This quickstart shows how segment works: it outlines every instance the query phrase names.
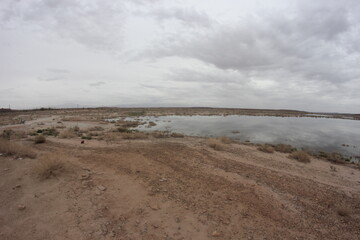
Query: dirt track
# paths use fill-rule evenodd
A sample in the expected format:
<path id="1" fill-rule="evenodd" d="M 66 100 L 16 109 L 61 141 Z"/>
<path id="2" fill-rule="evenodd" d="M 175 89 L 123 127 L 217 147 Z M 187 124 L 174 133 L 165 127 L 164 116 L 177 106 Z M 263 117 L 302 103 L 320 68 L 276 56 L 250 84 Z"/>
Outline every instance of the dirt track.
<path id="1" fill-rule="evenodd" d="M 236 143 L 226 144 L 220 152 L 215 150 L 206 145 L 206 139 L 189 137 L 177 138 L 122 140 L 110 144 L 99 140 L 86 140 L 84 144 L 80 144 L 80 139 L 61 139 L 49 136 L 46 143 L 35 145 L 26 139 L 16 140 L 35 149 L 39 157 L 49 152 L 62 158 L 66 166 L 66 170 L 55 177 L 40 181 L 31 170 L 38 159 L 18 158 L 0 156 L 0 239 L 357 239 L 360 234 L 360 171 L 346 166 L 334 165 L 318 159 L 312 159 L 311 163 L 305 164 L 289 159 L 286 154 L 276 152 L 272 154 L 260 152 L 255 147 Z M 339 209 L 346 209 L 346 216 L 339 216 Z M 20 204 L 25 205 L 25 210 L 18 209 Z M 331 171 L 329 166 L 335 166 L 336 171 Z M 23 127 L 31 128 L 31 124 Z M 53 121 L 48 117 L 49 124 Z"/>

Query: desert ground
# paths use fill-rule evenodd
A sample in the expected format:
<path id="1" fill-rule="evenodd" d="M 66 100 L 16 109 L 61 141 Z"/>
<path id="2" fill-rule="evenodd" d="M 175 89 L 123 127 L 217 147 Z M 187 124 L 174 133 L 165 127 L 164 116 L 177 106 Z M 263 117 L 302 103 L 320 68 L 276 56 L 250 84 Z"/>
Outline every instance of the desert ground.
<path id="1" fill-rule="evenodd" d="M 105 119 L 128 116 L 178 114 L 237 114 L 240 110 L 203 110 L 195 109 L 148 109 L 144 110 L 124 109 L 86 109 L 0 112 L 0 131 L 2 135 L 0 143 L 0 239 L 80 239 L 163 239 L 169 240 L 194 239 L 360 239 L 360 169 L 358 164 L 337 164 L 311 156 L 305 161 L 293 159 L 287 151 L 275 151 L 270 147 L 260 147 L 254 144 L 235 142 L 225 138 L 213 139 L 184 136 L 180 134 L 164 132 L 142 133 L 128 129 L 141 123 L 105 121 Z M 256 114 L 301 115 L 305 113 L 284 111 L 252 113 Z"/>

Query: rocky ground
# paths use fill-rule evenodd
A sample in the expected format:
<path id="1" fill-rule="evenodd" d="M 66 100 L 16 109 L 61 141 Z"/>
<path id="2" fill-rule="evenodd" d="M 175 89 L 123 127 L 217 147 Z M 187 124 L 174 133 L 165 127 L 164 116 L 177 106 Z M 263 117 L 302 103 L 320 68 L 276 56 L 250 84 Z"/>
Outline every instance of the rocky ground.
<path id="1" fill-rule="evenodd" d="M 178 138 L 170 137 L 158 138 L 152 137 L 129 139 L 112 137 L 109 141 L 101 137 L 90 140 L 74 137 L 65 138 L 48 136 L 45 143 L 34 144 L 34 136 L 23 135 L 9 140 L 28 148 L 37 155 L 33 158 L 1 153 L 0 160 L 0 239 L 185 239 L 358 239 L 360 234 L 360 172 L 357 166 L 333 164 L 313 157 L 310 163 L 303 163 L 288 158 L 288 154 L 276 152 L 272 153 L 260 152 L 255 146 L 232 142 L 222 144 L 220 148 L 212 148 L 206 139 L 190 137 Z M 28 133 L 37 129 L 61 125 L 60 132 L 75 125 L 81 128 L 88 128 L 101 125 L 103 133 L 114 128 L 114 123 L 106 123 L 89 119 L 75 119 L 74 115 L 63 121 L 67 116 L 59 115 L 34 117 L 24 124 L 3 126 L 0 130 L 11 129 Z M 36 166 L 46 159 L 55 159 L 61 165 L 44 178 L 39 177 L 39 170 Z"/>

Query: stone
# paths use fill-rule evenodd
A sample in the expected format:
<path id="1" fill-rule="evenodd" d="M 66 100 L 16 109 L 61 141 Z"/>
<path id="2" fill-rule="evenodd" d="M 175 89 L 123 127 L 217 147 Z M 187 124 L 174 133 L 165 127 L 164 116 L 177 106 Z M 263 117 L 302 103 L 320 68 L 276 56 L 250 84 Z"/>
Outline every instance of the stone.
<path id="1" fill-rule="evenodd" d="M 106 189 L 107 188 L 101 185 L 100 185 L 96 187 L 101 191 L 105 191 Z"/>
<path id="2" fill-rule="evenodd" d="M 149 206 L 152 210 L 159 210 L 160 208 L 158 204 L 156 203 L 150 203 Z"/>
<path id="3" fill-rule="evenodd" d="M 20 210 L 21 211 L 26 209 L 26 206 L 22 204 L 19 204 L 18 206 L 18 210 Z"/>
<path id="4" fill-rule="evenodd" d="M 17 185 L 12 188 L 15 189 L 16 189 L 21 187 L 20 183 L 19 185 L 18 183 Z"/>
<path id="5" fill-rule="evenodd" d="M 79 180 L 86 180 L 90 178 L 90 173 L 84 173 L 86 174 L 81 174 L 83 175 L 79 176 Z"/>
<path id="6" fill-rule="evenodd" d="M 220 237 L 221 234 L 217 231 L 215 230 L 212 234 L 213 237 Z"/>

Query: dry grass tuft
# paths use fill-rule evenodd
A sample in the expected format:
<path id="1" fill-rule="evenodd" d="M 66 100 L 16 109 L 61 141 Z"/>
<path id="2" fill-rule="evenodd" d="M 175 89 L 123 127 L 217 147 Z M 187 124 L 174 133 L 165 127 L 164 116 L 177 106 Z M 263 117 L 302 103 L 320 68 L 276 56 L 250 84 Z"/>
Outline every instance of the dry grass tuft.
<path id="1" fill-rule="evenodd" d="M 41 180 L 49 179 L 50 178 L 58 175 L 65 170 L 65 165 L 63 161 L 58 157 L 49 154 L 40 158 L 36 164 L 34 165 L 33 170 L 34 174 Z"/>
<path id="2" fill-rule="evenodd" d="M 123 139 L 144 139 L 148 138 L 148 135 L 142 132 L 132 132 L 130 133 L 122 133 L 122 135 L 121 135 Z"/>
<path id="3" fill-rule="evenodd" d="M 119 121 L 114 125 L 119 126 L 125 128 L 134 128 L 144 124 L 144 122 L 136 121 Z"/>
<path id="4" fill-rule="evenodd" d="M 154 132 L 152 132 L 151 135 L 155 138 L 164 138 L 168 137 L 168 134 L 164 132 L 156 131 Z"/>
<path id="5" fill-rule="evenodd" d="M 184 135 L 180 133 L 174 133 L 176 132 L 172 133 L 171 134 L 170 136 L 174 138 L 184 138 Z"/>
<path id="6" fill-rule="evenodd" d="M 104 134 L 97 139 L 102 140 L 106 140 L 104 141 L 108 144 L 116 142 L 118 137 L 116 134 L 111 132 L 108 132 Z"/>
<path id="7" fill-rule="evenodd" d="M 61 131 L 60 138 L 73 138 L 78 136 L 78 130 L 77 132 L 75 128 L 67 128 L 69 129 L 65 129 L 62 133 Z"/>
<path id="8" fill-rule="evenodd" d="M 274 153 L 275 150 L 274 149 L 272 146 L 265 144 L 260 146 L 259 145 L 258 150 L 259 150 L 266 153 Z"/>
<path id="9" fill-rule="evenodd" d="M 35 144 L 39 144 L 47 142 L 46 141 L 46 140 L 45 136 L 41 135 L 37 135 L 39 136 L 36 136 L 34 140 Z"/>
<path id="10" fill-rule="evenodd" d="M 25 131 L 20 131 L 22 130 L 15 131 L 11 129 L 7 129 L 3 130 L 2 134 L 0 134 L 1 137 L 8 140 L 14 139 L 18 139 L 27 138 L 27 134 L 28 135 Z"/>
<path id="11" fill-rule="evenodd" d="M 211 138 L 207 140 L 207 145 L 215 150 L 220 151 L 224 150 L 224 145 L 221 140 L 215 138 Z"/>
<path id="12" fill-rule="evenodd" d="M 218 139 L 220 140 L 220 141 L 225 144 L 229 144 L 234 143 L 234 140 L 231 139 L 227 137 L 222 137 Z"/>
<path id="13" fill-rule="evenodd" d="M 0 139 L 0 153 L 1 153 L 7 156 L 13 156 L 22 157 L 35 158 L 36 156 L 36 155 L 30 148 L 5 139 Z"/>
<path id="14" fill-rule="evenodd" d="M 90 131 L 102 131 L 105 129 L 103 127 L 99 126 L 93 126 L 95 127 L 91 127 L 86 130 Z"/>
<path id="15" fill-rule="evenodd" d="M 290 153 L 294 151 L 294 149 L 291 145 L 285 144 L 278 144 L 275 146 L 275 150 L 279 152 L 286 153 Z"/>
<path id="16" fill-rule="evenodd" d="M 319 156 L 322 158 L 323 158 L 333 163 L 338 164 L 342 164 L 346 163 L 345 158 L 339 153 L 329 153 L 321 152 Z"/>
<path id="17" fill-rule="evenodd" d="M 310 163 L 311 161 L 310 157 L 308 153 L 304 151 L 297 151 L 296 152 L 292 152 L 290 155 L 289 153 L 289 157 L 303 163 Z"/>
<path id="18" fill-rule="evenodd" d="M 150 121 L 148 124 L 149 128 L 150 127 L 158 125 L 154 122 Z"/>

